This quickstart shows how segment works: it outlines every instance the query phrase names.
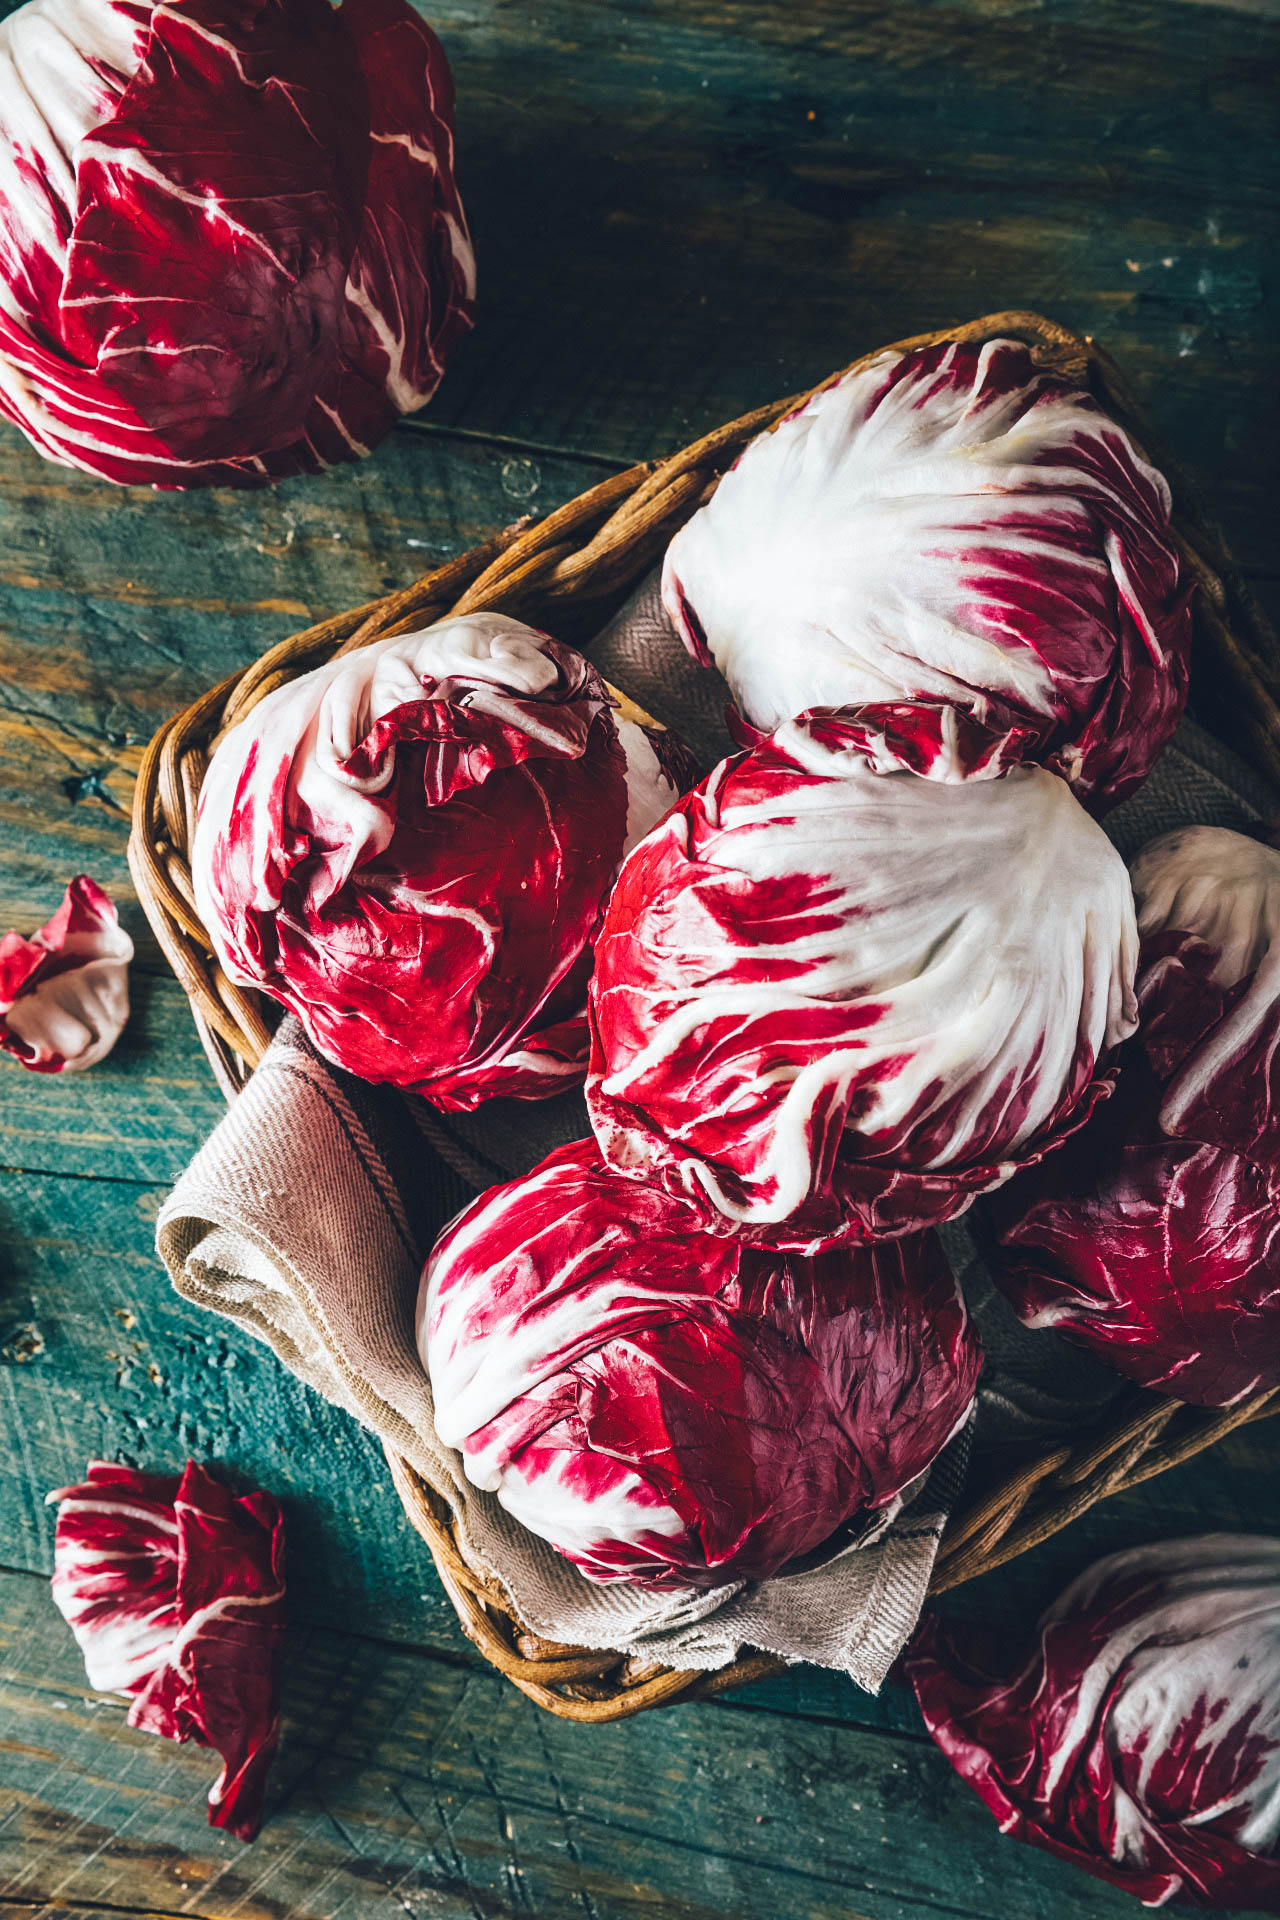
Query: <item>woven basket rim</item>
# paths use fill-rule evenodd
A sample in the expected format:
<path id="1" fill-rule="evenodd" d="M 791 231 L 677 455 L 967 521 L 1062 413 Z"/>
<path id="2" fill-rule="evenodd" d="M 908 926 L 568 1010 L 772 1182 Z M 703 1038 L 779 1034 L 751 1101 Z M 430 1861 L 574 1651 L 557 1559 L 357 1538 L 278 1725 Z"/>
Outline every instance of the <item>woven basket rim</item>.
<path id="1" fill-rule="evenodd" d="M 1152 433 L 1119 370 L 1099 344 L 1031 311 L 1013 310 L 877 347 L 805 393 L 760 407 L 662 460 L 642 462 L 604 480 L 539 521 L 520 521 L 398 591 L 331 617 L 277 644 L 161 726 L 144 753 L 135 793 L 129 861 L 141 905 L 185 993 L 212 1070 L 230 1099 L 270 1043 L 271 1026 L 257 995 L 224 979 L 197 913 L 187 857 L 200 786 L 215 740 L 270 692 L 335 654 L 459 613 L 484 610 L 518 614 L 552 630 L 598 631 L 746 444 L 831 382 L 885 353 L 952 341 L 1022 340 L 1036 362 L 1086 386 L 1170 482 L 1174 497 L 1173 534 L 1201 589 L 1197 609 L 1197 673 L 1211 665 L 1238 714 L 1234 743 L 1271 782 L 1280 785 L 1280 649 L 1187 477 Z M 1097 1501 L 1172 1467 L 1251 1420 L 1280 1410 L 1280 1390 L 1233 1408 L 1201 1408 L 1135 1389 L 1120 1412 L 1074 1443 L 1040 1448 L 952 1515 L 935 1566 L 929 1592 L 941 1592 L 1005 1563 L 1067 1525 Z M 477 1574 L 461 1553 L 450 1508 L 407 1462 L 388 1448 L 389 1470 L 407 1515 L 429 1546 L 461 1625 L 485 1658 L 541 1707 L 590 1724 L 748 1683 L 786 1665 L 769 1654 L 750 1653 L 710 1675 L 642 1664 L 623 1654 L 547 1645 L 526 1632 L 499 1583 Z"/>

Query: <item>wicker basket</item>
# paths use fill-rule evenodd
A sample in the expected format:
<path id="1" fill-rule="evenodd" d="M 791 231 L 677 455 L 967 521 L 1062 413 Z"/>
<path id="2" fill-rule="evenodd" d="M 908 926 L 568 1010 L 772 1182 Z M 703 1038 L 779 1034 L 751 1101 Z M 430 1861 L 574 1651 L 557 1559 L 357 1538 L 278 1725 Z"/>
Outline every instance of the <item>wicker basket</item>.
<path id="1" fill-rule="evenodd" d="M 746 415 L 664 461 L 642 463 L 599 484 L 538 523 L 520 523 L 398 592 L 328 619 L 276 646 L 169 722 L 149 745 L 138 777 L 129 860 L 142 906 L 191 1004 L 211 1065 L 228 1096 L 243 1084 L 269 1042 L 277 1008 L 224 978 L 196 912 L 188 860 L 197 800 L 211 751 L 221 734 L 276 688 L 341 652 L 461 612 L 488 608 L 520 616 L 567 639 L 585 641 L 613 613 L 746 443 L 800 402 L 797 395 Z M 1037 364 L 1084 383 L 1168 475 L 1175 491 L 1175 537 L 1200 583 L 1192 669 L 1196 700 L 1216 730 L 1280 786 L 1280 649 L 1231 563 L 1220 533 L 1195 503 L 1190 486 L 1149 433 L 1116 367 L 1098 346 L 1035 314 L 1011 311 L 896 344 L 901 347 L 1013 337 L 1026 342 Z M 1132 1394 L 1122 1418 L 1000 1471 L 952 1517 L 937 1558 L 931 1591 L 952 1588 L 1025 1552 L 1101 1500 L 1183 1461 L 1250 1419 L 1280 1409 L 1280 1393 L 1229 1409 L 1199 1409 L 1147 1392 Z M 458 1554 L 451 1510 L 402 1458 L 388 1454 L 394 1484 L 414 1526 L 427 1542 L 465 1630 L 486 1658 L 535 1701 L 562 1716 L 593 1723 L 738 1685 L 778 1669 L 782 1662 L 760 1654 L 710 1676 L 671 1671 L 619 1655 L 548 1644 L 523 1630 L 502 1587 L 477 1576 Z"/>

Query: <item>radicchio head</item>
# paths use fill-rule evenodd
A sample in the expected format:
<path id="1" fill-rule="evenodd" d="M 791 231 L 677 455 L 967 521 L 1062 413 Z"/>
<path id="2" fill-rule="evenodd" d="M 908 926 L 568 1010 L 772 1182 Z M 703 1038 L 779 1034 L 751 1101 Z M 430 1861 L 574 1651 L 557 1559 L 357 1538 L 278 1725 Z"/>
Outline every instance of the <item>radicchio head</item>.
<path id="1" fill-rule="evenodd" d="M 1167 834 L 1144 850 L 1132 867 L 1142 944 L 1137 986 L 1141 1025 L 1121 1054 L 1117 1093 L 1057 1155 L 1019 1176 L 982 1206 L 994 1276 L 1027 1324 L 1052 1327 L 1089 1346 L 1125 1375 L 1189 1402 L 1226 1405 L 1280 1385 L 1280 854 L 1259 840 L 1218 828 L 1196 827 Z"/>
<path id="2" fill-rule="evenodd" d="M 663 598 L 695 658 L 721 669 L 747 719 L 765 731 L 806 710 L 857 707 L 883 762 L 951 781 L 996 774 L 1017 760 L 1037 760 L 1062 773 L 1095 811 L 1115 803 L 1143 779 L 1171 735 L 1185 701 L 1190 638 L 1189 585 L 1170 534 L 1170 494 L 1166 482 L 1088 394 L 1038 367 L 1026 346 L 1007 338 L 980 345 L 952 342 L 882 355 L 833 382 L 751 445 L 668 549 Z"/>
<path id="3" fill-rule="evenodd" d="M 748 1249 L 739 1239 L 706 1236 L 690 1210 L 655 1187 L 620 1179 L 588 1141 L 558 1149 L 531 1174 L 484 1194 L 445 1231 L 428 1263 L 419 1300 L 418 1347 L 431 1376 L 437 1435 L 460 1450 L 467 1476 L 597 1582 L 623 1579 L 652 1586 L 703 1586 L 770 1575 L 854 1521 L 891 1508 L 967 1417 L 982 1357 L 958 1290 L 934 1235 L 809 1259 Z"/>
<path id="4" fill-rule="evenodd" d="M 103 890 L 85 875 L 72 880 L 54 917 L 29 940 L 13 930 L 0 937 L 0 1048 L 31 1070 L 48 1073 L 81 1070 L 99 1063 L 114 1047 L 129 1017 L 128 968 L 134 953 L 133 942 L 120 926 L 117 911 Z"/>
<path id="5" fill-rule="evenodd" d="M 1105 1558 L 1074 1582 L 1040 1620 L 1036 1645 L 1021 1666 L 1010 1664 L 1007 1635 L 927 1616 L 904 1663 L 930 1731 L 959 1774 L 975 1789 L 1007 1833 L 1045 1849 L 1157 1906 L 1174 1899 L 1197 1907 L 1280 1910 L 1280 1540 L 1220 1534 L 1140 1548 Z"/>
<path id="6" fill-rule="evenodd" d="M 359 457 L 433 393 L 452 345 L 471 323 L 474 258 L 454 178 L 452 81 L 440 42 L 403 0 L 174 0 L 30 0 L 0 24 L 0 409 L 49 457 L 125 483 L 253 485 Z"/>
<path id="7" fill-rule="evenodd" d="M 618 715 L 604 684 L 582 656 L 506 616 L 474 613 L 344 655 L 269 695 L 217 746 L 202 791 L 191 861 L 198 909 L 230 977 L 266 991 L 297 1013 L 321 1052 L 358 1076 L 418 1090 L 442 1107 L 469 1108 L 495 1094 L 540 1098 L 581 1080 L 586 1060 L 585 992 L 600 909 L 625 851 L 675 799 L 677 792 L 646 728 Z"/>
<path id="8" fill-rule="evenodd" d="M 907 773 L 875 774 L 860 748 L 856 725 L 810 718 L 716 769 L 627 859 L 596 945 L 588 1103 L 604 1156 L 623 1173 L 656 1178 L 699 1207 L 708 1225 L 810 1250 L 835 1236 L 865 1240 L 940 1223 L 1077 1126 L 1101 1092 L 1099 1058 L 1134 1028 L 1132 985 L 1137 943 L 1129 881 L 1121 860 L 1060 779 L 1038 768 L 1015 768 L 1003 780 L 948 788 Z"/>
<path id="9" fill-rule="evenodd" d="M 81 1647 L 91 1687 L 131 1698 L 128 1724 L 178 1742 L 190 1740 L 218 1751 L 224 1766 L 209 1795 L 209 1822 L 250 1840 L 259 1828 L 267 1776 L 278 1743 L 280 1683 L 285 1627 L 283 1518 L 275 1499 L 260 1491 L 238 1498 L 191 1461 L 180 1480 L 94 1460 L 84 1483 L 49 1495 L 58 1505 L 52 1594 Z"/>

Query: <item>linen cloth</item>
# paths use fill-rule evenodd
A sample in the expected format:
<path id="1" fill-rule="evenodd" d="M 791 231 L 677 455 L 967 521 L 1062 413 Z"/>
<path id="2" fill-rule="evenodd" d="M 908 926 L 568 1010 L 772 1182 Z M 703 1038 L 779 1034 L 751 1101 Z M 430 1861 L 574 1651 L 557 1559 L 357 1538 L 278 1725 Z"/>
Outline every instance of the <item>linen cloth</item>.
<path id="1" fill-rule="evenodd" d="M 960 1221 L 943 1235 L 988 1349 L 976 1415 L 903 1498 L 866 1529 L 803 1567 L 765 1581 L 658 1595 L 621 1583 L 597 1586 L 465 1480 L 460 1458 L 436 1439 L 431 1392 L 414 1343 L 414 1306 L 424 1257 L 443 1226 L 481 1188 L 530 1169 L 554 1146 L 590 1132 L 580 1092 L 543 1102 L 491 1101 L 472 1115 L 443 1114 L 393 1089 L 360 1083 L 323 1060 L 291 1016 L 282 1024 L 264 1060 L 160 1211 L 156 1244 L 179 1295 L 237 1321 L 267 1343 L 285 1365 L 400 1453 L 454 1509 L 461 1552 L 476 1569 L 501 1580 L 525 1626 L 547 1640 L 624 1651 L 680 1669 L 715 1669 L 748 1647 L 845 1671 L 860 1687 L 876 1692 L 919 1617 L 945 1521 L 961 1492 L 975 1425 L 981 1442 L 1042 1439 L 1100 1413 L 1125 1387 L 1101 1363 L 1048 1332 L 1028 1333 L 995 1291 Z M 722 717 L 728 693 L 716 674 L 694 666 L 662 610 L 655 573 L 589 649 L 600 671 L 658 719 L 678 728 L 708 767 L 733 747 Z M 1107 830 L 1126 859 L 1155 834 L 1188 821 L 1238 827 L 1277 810 L 1272 791 L 1221 744 L 1186 722 L 1145 788 L 1107 819 Z"/>

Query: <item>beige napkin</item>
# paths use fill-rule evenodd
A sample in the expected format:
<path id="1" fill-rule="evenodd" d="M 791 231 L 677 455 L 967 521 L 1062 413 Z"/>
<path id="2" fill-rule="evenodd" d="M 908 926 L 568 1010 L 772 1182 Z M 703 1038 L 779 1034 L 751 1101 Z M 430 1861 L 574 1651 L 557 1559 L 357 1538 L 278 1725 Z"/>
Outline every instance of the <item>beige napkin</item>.
<path id="1" fill-rule="evenodd" d="M 474 1115 L 444 1115 L 392 1091 L 356 1081 L 322 1060 L 293 1019 L 286 1019 L 261 1066 L 178 1184 L 158 1217 L 157 1246 L 180 1295 L 241 1323 L 267 1342 L 285 1365 L 401 1453 L 457 1512 L 461 1549 L 477 1568 L 502 1580 L 525 1626 L 552 1641 L 628 1651 L 681 1669 L 715 1669 L 747 1646 L 845 1671 L 862 1687 L 876 1692 L 919 1616 L 945 1520 L 962 1490 L 971 1437 L 967 1427 L 894 1511 L 818 1563 L 769 1581 L 658 1596 L 621 1584 L 596 1586 L 464 1480 L 460 1459 L 436 1439 L 430 1386 L 416 1355 L 412 1316 L 423 1258 L 438 1231 L 477 1189 L 531 1168 L 555 1145 L 589 1131 L 580 1093 L 541 1103 L 492 1101 Z M 1118 1391 L 1115 1376 L 1052 1334 L 1027 1335 L 995 1294 L 960 1224 L 945 1235 L 991 1355 L 980 1391 L 979 1433 L 996 1439 L 1043 1436 L 1097 1411 Z M 652 577 L 590 649 L 602 672 L 660 719 L 679 727 L 708 763 L 731 746 L 722 722 L 724 684 L 692 664 L 663 614 Z M 1191 820 L 1235 826 L 1275 810 L 1275 796 L 1223 747 L 1188 724 L 1141 794 L 1114 813 L 1107 825 L 1126 857 L 1157 831 Z"/>

